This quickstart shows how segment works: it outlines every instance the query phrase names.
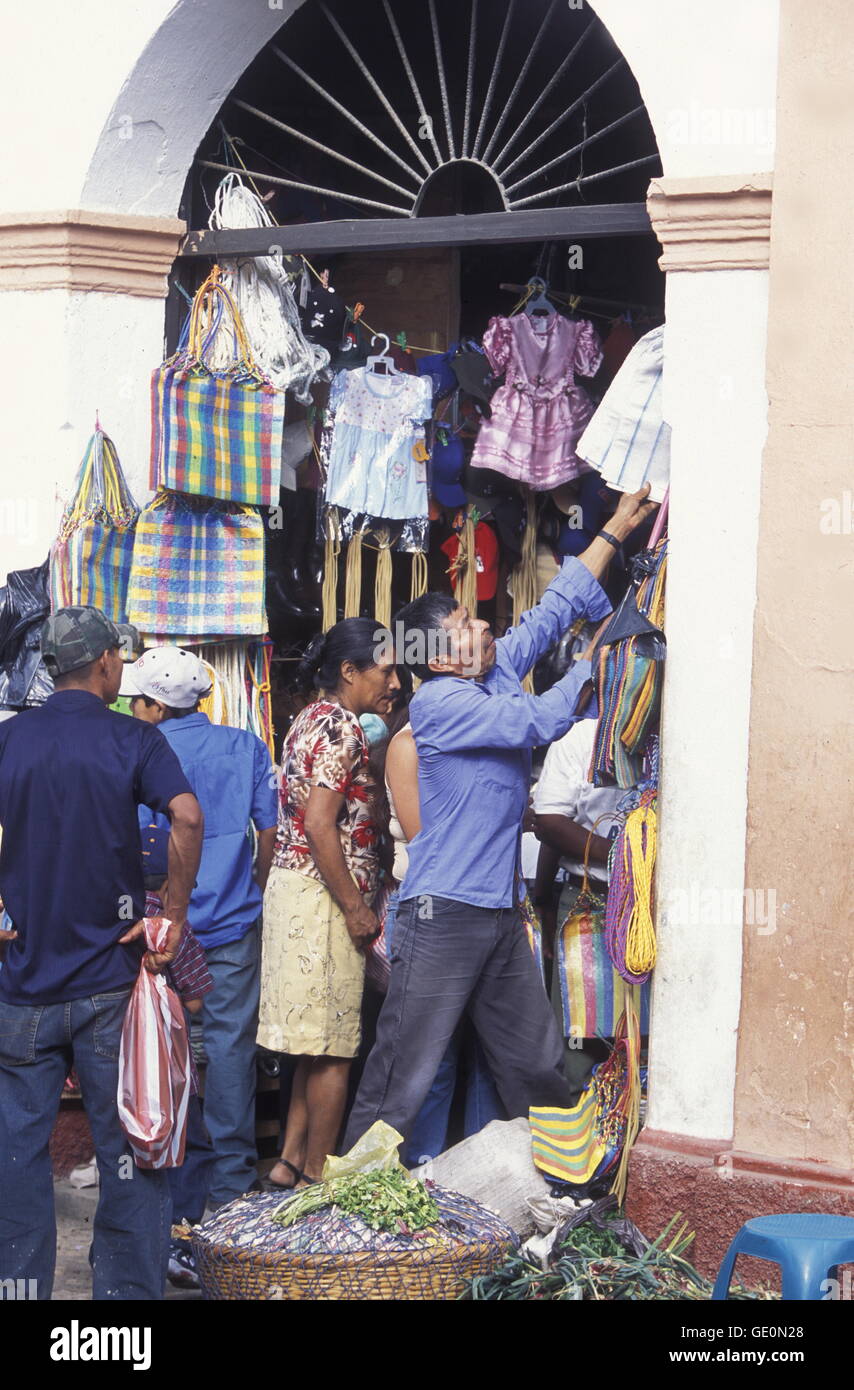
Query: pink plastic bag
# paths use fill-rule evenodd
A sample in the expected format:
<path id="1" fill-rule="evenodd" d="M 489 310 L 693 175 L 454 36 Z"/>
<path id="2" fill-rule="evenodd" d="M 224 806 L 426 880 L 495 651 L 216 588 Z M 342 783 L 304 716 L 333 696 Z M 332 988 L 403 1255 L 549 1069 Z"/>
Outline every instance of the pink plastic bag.
<path id="1" fill-rule="evenodd" d="M 146 1169 L 166 1168 L 180 1165 L 184 1158 L 188 1106 L 191 1089 L 188 1034 L 183 1007 L 163 974 L 153 974 L 142 965 L 125 1014 L 120 1046 L 118 1100 L 119 1118 L 138 1167 Z M 170 921 L 162 917 L 144 918 L 146 949 L 163 951 Z"/>

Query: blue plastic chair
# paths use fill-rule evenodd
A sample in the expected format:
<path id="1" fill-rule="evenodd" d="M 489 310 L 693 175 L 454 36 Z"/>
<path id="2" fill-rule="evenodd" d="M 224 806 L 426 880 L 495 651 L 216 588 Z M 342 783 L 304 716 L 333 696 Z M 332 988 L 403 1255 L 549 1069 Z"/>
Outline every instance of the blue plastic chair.
<path id="1" fill-rule="evenodd" d="M 816 1213 L 796 1213 L 765 1216 L 749 1220 L 735 1236 L 722 1263 L 714 1286 L 712 1300 L 727 1300 L 735 1259 L 739 1254 L 750 1255 L 777 1262 L 782 1268 L 782 1299 L 789 1301 L 821 1300 L 826 1293 L 821 1286 L 828 1277 L 837 1278 L 836 1267 L 841 1263 L 854 1262 L 854 1218 Z"/>

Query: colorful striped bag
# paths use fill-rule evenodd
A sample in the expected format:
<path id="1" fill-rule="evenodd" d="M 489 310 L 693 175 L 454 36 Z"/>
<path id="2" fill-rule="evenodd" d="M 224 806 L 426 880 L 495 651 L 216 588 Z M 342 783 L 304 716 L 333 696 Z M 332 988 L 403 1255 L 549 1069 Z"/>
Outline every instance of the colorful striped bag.
<path id="1" fill-rule="evenodd" d="M 182 1004 L 163 974 L 153 974 L 141 963 L 139 975 L 131 993 L 122 1028 L 119 1056 L 118 1114 L 137 1166 L 146 1170 L 180 1166 L 184 1160 L 188 1110 L 192 1084 L 188 1032 Z M 171 922 L 164 917 L 144 918 L 144 940 L 147 951 L 163 951 Z"/>
<path id="2" fill-rule="evenodd" d="M 114 622 L 127 623 L 127 591 L 133 553 L 138 508 L 127 486 L 115 446 L 97 422 L 79 469 L 74 495 L 64 511 L 58 535 L 50 551 L 50 589 L 52 610 L 73 605 L 91 605 L 99 608 Z"/>
<path id="3" fill-rule="evenodd" d="M 660 708 L 666 641 L 661 625 L 663 621 L 668 542 L 664 538 L 653 549 L 642 552 L 631 560 L 631 584 L 600 640 L 593 659 L 595 689 L 599 711 L 596 738 L 589 777 L 595 786 L 635 787 L 643 774 L 643 751 L 648 733 L 654 726 Z"/>
<path id="4" fill-rule="evenodd" d="M 555 964 L 560 986 L 564 1037 L 571 1038 L 614 1038 L 629 995 L 640 1020 L 641 1034 L 648 1032 L 649 988 L 627 983 L 616 969 L 608 951 L 605 930 L 606 902 L 589 888 L 589 853 L 592 837 L 600 821 L 595 821 L 587 840 L 582 887 L 570 911 L 557 934 Z"/>
<path id="5" fill-rule="evenodd" d="M 266 633 L 264 528 L 260 515 L 253 509 L 161 491 L 138 517 L 128 596 L 128 619 L 146 636 L 172 637 L 257 636 Z"/>
<path id="6" fill-rule="evenodd" d="M 545 971 L 542 923 L 526 887 L 525 883 L 520 876 L 517 883 L 520 916 L 534 960 L 541 977 L 545 983 Z"/>
<path id="7" fill-rule="evenodd" d="M 191 312 L 187 345 L 152 373 L 151 388 L 152 428 L 151 435 L 150 484 L 153 489 L 163 488 L 261 506 L 278 503 L 285 397 L 256 366 L 235 301 L 219 279 L 219 267 L 215 267 L 196 295 Z M 226 367 L 213 369 L 207 362 L 219 333 L 231 330 L 233 356 Z"/>
<path id="8" fill-rule="evenodd" d="M 573 1108 L 532 1107 L 529 1112 L 533 1159 L 536 1166 L 549 1176 L 571 1184 L 583 1185 L 617 1170 L 611 1188 L 621 1201 L 624 1196 L 629 1153 L 638 1130 L 641 1080 L 640 1071 L 640 1039 L 637 1019 L 630 1002 L 617 1027 L 613 1049 L 607 1060 L 595 1067 L 590 1084 Z"/>

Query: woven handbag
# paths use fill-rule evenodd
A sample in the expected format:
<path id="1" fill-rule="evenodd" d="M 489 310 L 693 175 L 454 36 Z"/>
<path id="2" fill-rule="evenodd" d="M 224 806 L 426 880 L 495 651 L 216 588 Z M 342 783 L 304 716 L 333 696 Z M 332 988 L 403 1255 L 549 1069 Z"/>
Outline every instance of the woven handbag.
<path id="1" fill-rule="evenodd" d="M 594 687 L 600 711 L 589 777 L 594 786 L 635 787 L 642 777 L 643 747 L 660 709 L 666 646 L 665 634 L 648 615 L 652 614 L 659 623 L 663 618 L 667 547 L 667 540 L 660 542 L 653 551 L 642 552 L 631 561 L 631 583 L 599 641 L 593 661 Z"/>
<path id="2" fill-rule="evenodd" d="M 589 888 L 589 850 L 598 820 L 591 829 L 587 839 L 582 887 L 571 910 L 557 934 L 555 967 L 558 971 L 563 1017 L 564 1036 L 568 1038 L 614 1037 L 629 994 L 640 1019 L 640 1033 L 648 1033 L 649 987 L 625 982 L 615 967 L 608 950 L 605 929 L 606 904 L 604 899 Z"/>
<path id="3" fill-rule="evenodd" d="M 278 503 L 285 397 L 256 366 L 235 301 L 219 279 L 219 267 L 215 267 L 196 295 L 191 312 L 187 345 L 152 373 L 151 390 L 152 427 L 151 436 L 150 483 L 152 489 L 163 488 L 260 506 Z M 233 355 L 226 367 L 213 369 L 208 363 L 215 340 L 230 329 Z"/>
<path id="4" fill-rule="evenodd" d="M 607 1060 L 595 1067 L 589 1085 L 576 1105 L 570 1109 L 533 1107 L 529 1111 L 533 1161 L 538 1168 L 551 1177 L 573 1184 L 586 1184 L 609 1173 L 619 1164 L 611 1189 L 621 1199 L 624 1193 L 629 1151 L 637 1133 L 640 1097 L 640 1042 L 637 1019 L 630 1003 L 617 1026 L 613 1050 Z"/>
<path id="5" fill-rule="evenodd" d="M 128 618 L 143 634 L 187 638 L 257 636 L 266 633 L 264 529 L 260 515 L 253 509 L 161 491 L 138 517 L 128 596 Z"/>
<path id="6" fill-rule="evenodd" d="M 534 960 L 541 978 L 545 981 L 545 969 L 542 924 L 538 913 L 525 886 L 524 881 L 520 877 L 517 881 L 517 890 L 520 916 Z"/>
<path id="7" fill-rule="evenodd" d="M 138 509 L 125 480 L 115 446 L 96 421 L 96 429 L 89 442 L 78 472 L 74 494 L 63 514 L 58 535 L 50 551 L 50 589 L 52 610 L 73 605 L 91 605 L 100 609 L 114 622 L 127 622 L 127 595 Z"/>

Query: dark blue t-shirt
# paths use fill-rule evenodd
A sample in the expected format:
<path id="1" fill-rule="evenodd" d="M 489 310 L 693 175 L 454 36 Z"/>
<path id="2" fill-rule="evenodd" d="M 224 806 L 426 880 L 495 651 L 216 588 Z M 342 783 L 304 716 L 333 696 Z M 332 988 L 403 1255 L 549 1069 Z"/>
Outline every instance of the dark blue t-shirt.
<path id="1" fill-rule="evenodd" d="M 0 724 L 0 896 L 19 936 L 10 944 L 0 975 L 0 998 L 11 1004 L 51 1004 L 130 987 L 138 973 L 140 953 L 136 946 L 120 946 L 117 941 L 142 914 L 144 905 L 143 866 L 137 808 L 140 803 L 162 811 L 176 795 L 192 791 L 173 752 L 156 727 L 109 710 L 95 694 L 80 690 L 57 691 L 43 704 Z"/>

